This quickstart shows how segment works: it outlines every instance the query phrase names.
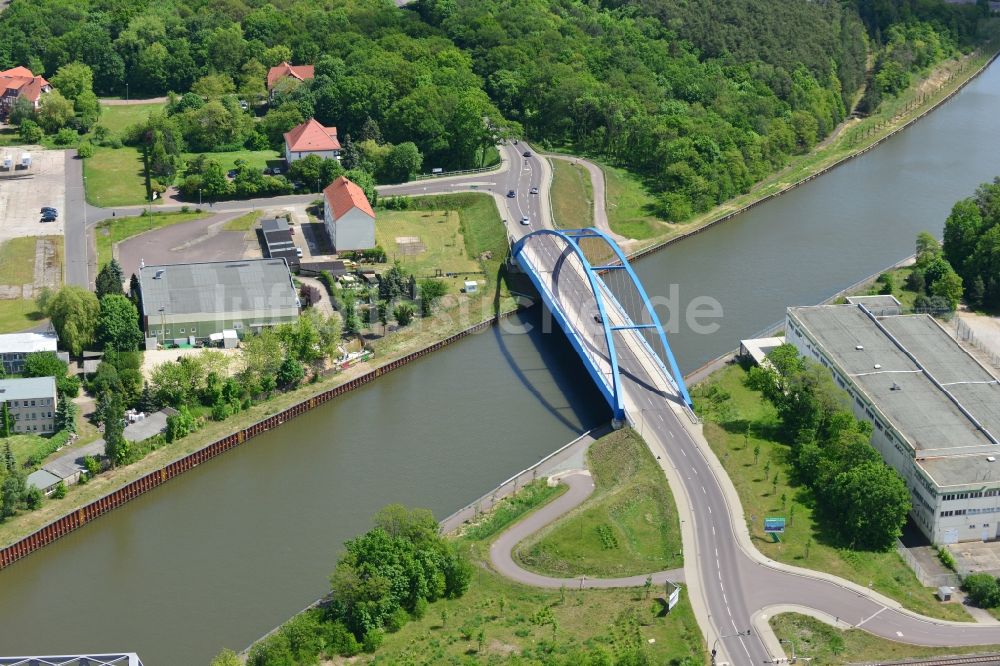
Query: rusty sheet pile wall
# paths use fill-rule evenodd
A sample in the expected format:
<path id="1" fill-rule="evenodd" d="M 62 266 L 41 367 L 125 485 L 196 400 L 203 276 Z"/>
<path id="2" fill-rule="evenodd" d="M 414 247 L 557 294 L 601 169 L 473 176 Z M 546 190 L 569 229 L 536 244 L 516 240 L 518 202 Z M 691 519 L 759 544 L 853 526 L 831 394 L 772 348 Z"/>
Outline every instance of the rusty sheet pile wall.
<path id="1" fill-rule="evenodd" d="M 383 375 L 466 337 L 495 325 L 500 319 L 508 317 L 517 311 L 502 312 L 497 318 L 481 322 L 454 335 L 388 363 L 345 383 L 302 401 L 279 413 L 257 422 L 140 478 L 52 522 L 17 542 L 0 550 L 0 570 L 40 548 L 53 542 L 68 533 L 208 460 L 316 407 L 366 384 Z"/>

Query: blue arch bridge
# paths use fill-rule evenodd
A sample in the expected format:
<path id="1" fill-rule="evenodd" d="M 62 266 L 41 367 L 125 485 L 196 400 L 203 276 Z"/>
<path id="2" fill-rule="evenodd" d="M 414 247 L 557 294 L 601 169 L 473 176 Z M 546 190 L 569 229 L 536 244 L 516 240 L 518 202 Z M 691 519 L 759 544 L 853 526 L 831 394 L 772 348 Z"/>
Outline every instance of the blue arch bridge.
<path id="1" fill-rule="evenodd" d="M 691 400 L 662 324 L 642 285 L 621 249 L 612 238 L 595 228 L 568 230 L 541 229 L 525 235 L 512 244 L 512 256 L 528 277 L 582 359 L 585 366 L 611 407 L 614 421 L 620 425 L 627 417 L 627 411 L 642 408 L 630 402 L 629 386 L 638 386 L 661 395 L 664 400 L 690 410 Z"/>

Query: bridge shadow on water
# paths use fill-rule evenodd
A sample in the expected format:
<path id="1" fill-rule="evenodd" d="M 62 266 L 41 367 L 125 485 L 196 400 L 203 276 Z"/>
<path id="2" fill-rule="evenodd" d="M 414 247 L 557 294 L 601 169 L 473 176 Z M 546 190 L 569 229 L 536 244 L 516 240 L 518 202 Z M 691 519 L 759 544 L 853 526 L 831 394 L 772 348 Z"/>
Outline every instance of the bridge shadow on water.
<path id="1" fill-rule="evenodd" d="M 551 316 L 542 305 L 537 305 L 520 312 L 506 321 L 519 328 L 522 332 L 505 331 L 503 323 L 491 329 L 498 348 L 512 371 L 528 392 L 555 418 L 572 431 L 589 430 L 608 421 L 610 417 L 610 408 L 560 327 L 552 320 Z M 506 338 L 511 335 L 528 336 L 538 354 L 538 367 L 528 367 L 512 353 Z M 551 380 L 565 401 L 565 406 L 553 403 L 551 390 L 547 391 L 532 375 L 547 382 Z"/>

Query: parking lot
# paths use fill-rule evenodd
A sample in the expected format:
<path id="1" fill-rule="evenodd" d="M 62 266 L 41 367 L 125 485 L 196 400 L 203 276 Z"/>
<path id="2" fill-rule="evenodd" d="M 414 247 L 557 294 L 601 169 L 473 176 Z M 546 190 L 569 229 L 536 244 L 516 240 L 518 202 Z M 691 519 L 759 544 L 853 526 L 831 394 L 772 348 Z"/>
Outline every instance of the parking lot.
<path id="1" fill-rule="evenodd" d="M 17 162 L 25 151 L 32 156 L 32 164 L 28 169 L 9 171 L 0 170 L 0 243 L 12 238 L 30 236 L 60 236 L 64 235 L 65 197 L 65 153 L 61 151 L 44 151 L 37 147 L 13 147 L 0 148 L 0 158 L 8 154 Z M 55 207 L 59 212 L 59 218 L 53 222 L 41 222 L 40 209 L 46 206 Z"/>

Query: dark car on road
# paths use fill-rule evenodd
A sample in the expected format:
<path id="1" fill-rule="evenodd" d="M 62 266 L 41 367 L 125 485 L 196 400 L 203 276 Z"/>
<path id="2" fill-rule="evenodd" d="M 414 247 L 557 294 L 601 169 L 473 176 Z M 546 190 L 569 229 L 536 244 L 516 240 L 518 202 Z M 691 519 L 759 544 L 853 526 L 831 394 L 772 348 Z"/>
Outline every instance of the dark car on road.
<path id="1" fill-rule="evenodd" d="M 596 323 L 603 324 L 604 322 L 603 318 L 600 313 L 594 313 L 593 318 Z"/>
<path id="2" fill-rule="evenodd" d="M 505 195 L 509 198 L 515 198 L 516 194 L 515 190 L 508 190 L 507 195 Z"/>
<path id="3" fill-rule="evenodd" d="M 532 157 L 532 155 L 531 151 L 526 151 L 523 153 L 523 157 L 528 158 Z"/>

